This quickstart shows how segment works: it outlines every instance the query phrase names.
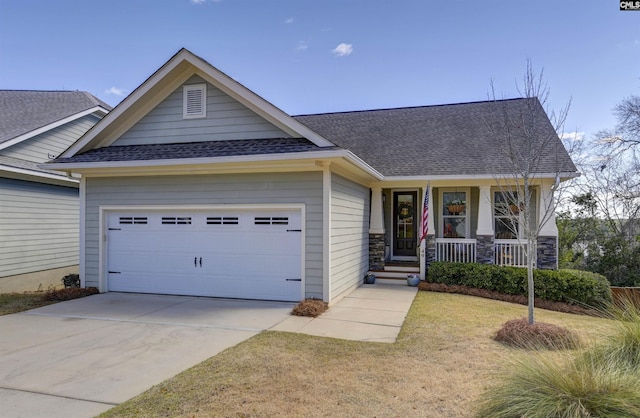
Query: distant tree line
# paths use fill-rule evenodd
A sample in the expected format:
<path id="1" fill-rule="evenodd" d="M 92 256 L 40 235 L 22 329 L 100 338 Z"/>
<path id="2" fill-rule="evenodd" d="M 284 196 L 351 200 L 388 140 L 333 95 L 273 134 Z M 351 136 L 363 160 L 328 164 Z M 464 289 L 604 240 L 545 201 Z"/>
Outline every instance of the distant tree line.
<path id="1" fill-rule="evenodd" d="M 580 141 L 574 140 L 567 144 L 582 175 L 574 181 L 571 194 L 558 214 L 557 222 L 559 231 L 559 253 L 560 267 L 590 270 L 604 275 L 614 286 L 640 286 L 640 96 L 632 95 L 616 106 L 617 127 L 601 131 L 592 139 Z"/>

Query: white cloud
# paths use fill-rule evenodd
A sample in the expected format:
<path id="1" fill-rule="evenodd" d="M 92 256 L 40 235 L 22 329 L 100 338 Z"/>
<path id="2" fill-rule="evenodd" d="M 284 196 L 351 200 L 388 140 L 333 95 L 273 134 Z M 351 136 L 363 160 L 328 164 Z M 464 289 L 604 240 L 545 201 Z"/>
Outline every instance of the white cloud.
<path id="1" fill-rule="evenodd" d="M 110 89 L 106 90 L 105 91 L 106 94 L 111 94 L 122 97 L 126 95 L 126 90 L 112 86 Z"/>
<path id="2" fill-rule="evenodd" d="M 345 56 L 349 55 L 353 52 L 353 48 L 352 44 L 341 43 L 334 49 L 331 51 L 337 56 Z"/>
<path id="3" fill-rule="evenodd" d="M 190 3 L 197 4 L 202 4 L 206 2 L 206 0 L 189 0 L 192 2 Z"/>
<path id="4" fill-rule="evenodd" d="M 296 49 L 296 50 L 301 52 L 305 51 L 308 47 L 307 43 L 304 41 L 299 41 L 297 46 Z"/>
<path id="5" fill-rule="evenodd" d="M 292 17 L 291 17 L 285 20 L 286 25 L 287 24 L 290 24 L 294 22 L 294 18 Z"/>
<path id="6" fill-rule="evenodd" d="M 564 132 L 560 134 L 560 139 L 563 140 L 568 140 L 579 141 L 583 139 L 585 135 L 585 132 Z"/>

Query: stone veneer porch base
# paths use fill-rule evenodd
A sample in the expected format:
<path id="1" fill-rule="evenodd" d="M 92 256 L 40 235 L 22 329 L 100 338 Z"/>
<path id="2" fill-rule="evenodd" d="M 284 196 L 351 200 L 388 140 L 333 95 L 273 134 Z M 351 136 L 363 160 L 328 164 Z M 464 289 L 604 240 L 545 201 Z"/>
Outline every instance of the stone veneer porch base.
<path id="1" fill-rule="evenodd" d="M 385 234 L 369 234 L 369 270 L 383 270 L 385 266 Z"/>

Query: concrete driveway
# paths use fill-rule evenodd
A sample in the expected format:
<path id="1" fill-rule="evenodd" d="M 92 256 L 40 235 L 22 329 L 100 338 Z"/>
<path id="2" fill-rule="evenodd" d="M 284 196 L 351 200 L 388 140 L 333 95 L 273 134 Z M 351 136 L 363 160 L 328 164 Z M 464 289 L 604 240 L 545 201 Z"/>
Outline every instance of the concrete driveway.
<path id="1" fill-rule="evenodd" d="M 136 294 L 107 293 L 52 305 L 17 314 L 0 316 L 0 415 L 10 417 L 91 417 L 133 397 L 184 370 L 286 319 L 294 304 L 286 303 Z"/>

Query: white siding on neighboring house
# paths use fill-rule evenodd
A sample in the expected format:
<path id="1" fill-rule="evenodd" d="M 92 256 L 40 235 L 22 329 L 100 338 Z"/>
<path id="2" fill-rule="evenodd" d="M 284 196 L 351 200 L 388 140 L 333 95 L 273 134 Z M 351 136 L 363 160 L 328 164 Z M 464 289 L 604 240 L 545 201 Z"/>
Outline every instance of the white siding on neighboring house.
<path id="1" fill-rule="evenodd" d="M 343 293 L 361 284 L 364 275 L 368 269 L 368 239 L 369 217 L 369 204 L 370 198 L 369 189 L 357 184 L 337 175 L 332 174 L 331 219 L 331 298 L 334 299 Z"/>
<path id="2" fill-rule="evenodd" d="M 305 204 L 305 264 L 305 291 L 306 297 L 322 298 L 322 172 L 310 172 L 306 173 L 242 174 L 216 175 L 138 177 L 106 178 L 86 178 L 86 217 L 85 268 L 84 275 L 86 286 L 99 286 L 99 206 L 124 206 L 177 205 L 184 207 L 191 205 L 246 204 Z"/>
<path id="3" fill-rule="evenodd" d="M 78 264 L 79 237 L 78 226 L 79 218 L 78 189 L 66 187 L 49 185 L 17 180 L 0 178 L 0 277 L 70 266 Z"/>
<path id="4" fill-rule="evenodd" d="M 187 119 L 183 118 L 183 86 L 178 88 L 113 143 L 118 146 L 125 145 L 167 143 L 177 143 L 206 141 L 248 139 L 281 138 L 290 136 L 212 85 L 207 83 L 207 102 L 206 106 L 207 114 L 206 118 Z M 192 84 L 205 83 L 202 78 L 195 76 L 188 80 L 185 84 Z"/>
<path id="5" fill-rule="evenodd" d="M 87 115 L 80 118 L 28 139 L 10 147 L 2 151 L 3 155 L 34 162 L 41 163 L 48 161 L 58 156 L 70 146 L 81 136 L 101 119 L 93 115 Z"/>

